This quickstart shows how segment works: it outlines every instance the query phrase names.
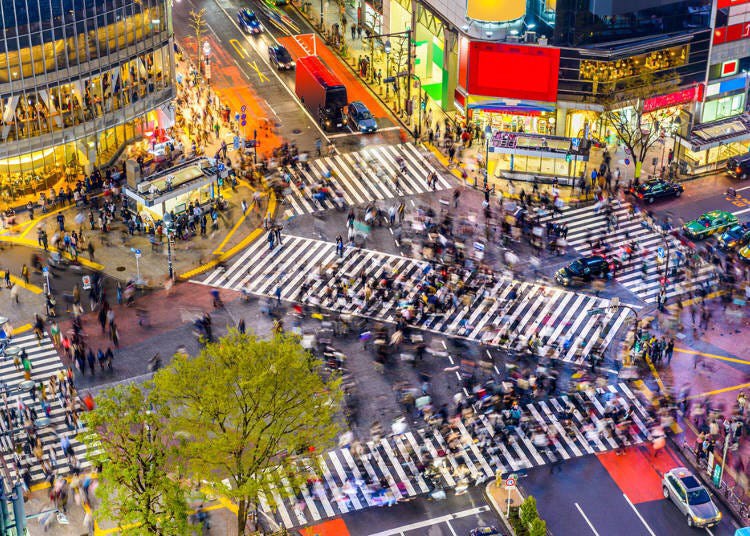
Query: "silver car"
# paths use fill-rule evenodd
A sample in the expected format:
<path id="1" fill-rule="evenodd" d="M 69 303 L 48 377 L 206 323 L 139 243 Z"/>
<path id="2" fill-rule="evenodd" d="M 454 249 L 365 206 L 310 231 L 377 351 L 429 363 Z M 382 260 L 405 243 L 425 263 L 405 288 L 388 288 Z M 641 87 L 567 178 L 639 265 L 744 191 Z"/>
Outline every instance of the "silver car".
<path id="1" fill-rule="evenodd" d="M 664 497 L 672 500 L 686 518 L 689 527 L 710 527 L 718 524 L 723 516 L 712 500 L 707 490 L 695 476 L 687 469 L 683 467 L 677 467 L 665 473 L 662 481 Z"/>

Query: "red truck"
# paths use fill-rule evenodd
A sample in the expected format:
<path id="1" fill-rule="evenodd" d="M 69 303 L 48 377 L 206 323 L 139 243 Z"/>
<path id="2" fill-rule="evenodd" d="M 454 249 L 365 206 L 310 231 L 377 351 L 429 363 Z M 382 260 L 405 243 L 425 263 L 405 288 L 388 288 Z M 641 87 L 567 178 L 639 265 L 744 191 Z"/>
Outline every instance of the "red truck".
<path id="1" fill-rule="evenodd" d="M 343 129 L 346 124 L 344 113 L 344 107 L 348 105 L 347 91 L 345 86 L 331 70 L 322 62 L 318 56 L 306 56 L 298 59 L 296 65 L 296 75 L 295 92 L 299 99 L 312 115 L 326 131 Z"/>

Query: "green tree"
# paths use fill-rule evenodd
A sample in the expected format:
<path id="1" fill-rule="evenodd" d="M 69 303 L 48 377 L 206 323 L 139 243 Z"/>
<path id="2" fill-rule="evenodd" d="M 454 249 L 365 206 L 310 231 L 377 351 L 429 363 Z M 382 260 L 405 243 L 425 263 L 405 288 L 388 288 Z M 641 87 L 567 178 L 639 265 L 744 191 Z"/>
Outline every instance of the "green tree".
<path id="1" fill-rule="evenodd" d="M 188 438 L 182 445 L 182 456 L 189 465 L 193 478 L 208 481 L 218 491 L 237 501 L 238 508 L 237 531 L 243 535 L 248 514 L 257 505 L 261 493 L 271 502 L 270 488 L 283 495 L 284 486 L 279 482 L 280 473 L 287 475 L 292 486 L 300 485 L 308 476 L 289 469 L 300 464 L 308 468 L 317 464 L 303 461 L 299 454 L 324 450 L 333 444 L 340 430 L 336 418 L 341 398 L 340 379 L 323 379 L 319 372 L 321 363 L 304 350 L 296 337 L 283 335 L 266 340 L 233 331 L 217 342 L 206 346 L 196 358 L 176 355 L 170 366 L 159 371 L 154 379 L 162 403 L 173 408 L 171 425 L 175 434 Z"/>
<path id="2" fill-rule="evenodd" d="M 547 532 L 546 523 L 545 521 L 537 517 L 529 525 L 529 536 L 546 536 Z"/>
<path id="3" fill-rule="evenodd" d="M 519 512 L 519 516 L 524 525 L 527 527 L 536 519 L 538 519 L 538 515 L 535 498 L 532 496 L 528 496 L 521 505 Z"/>
<path id="4" fill-rule="evenodd" d="M 82 415 L 87 428 L 78 437 L 87 446 L 90 460 L 102 466 L 97 494 L 101 501 L 99 512 L 102 517 L 117 523 L 122 534 L 171 536 L 184 535 L 187 530 L 187 513 L 186 489 L 181 479 L 174 438 L 167 426 L 168 410 L 154 402 L 150 385 L 132 385 L 108 389 L 98 397 L 96 409 Z"/>
<path id="5" fill-rule="evenodd" d="M 602 118 L 606 126 L 610 127 L 622 143 L 630 152 L 635 170 L 635 176 L 640 177 L 642 166 L 649 150 L 661 141 L 662 131 L 678 113 L 670 108 L 654 110 L 646 110 L 644 106 L 648 98 L 673 92 L 680 88 L 680 78 L 672 72 L 660 75 L 649 72 L 612 86 L 611 92 L 602 98 L 605 108 Z"/>

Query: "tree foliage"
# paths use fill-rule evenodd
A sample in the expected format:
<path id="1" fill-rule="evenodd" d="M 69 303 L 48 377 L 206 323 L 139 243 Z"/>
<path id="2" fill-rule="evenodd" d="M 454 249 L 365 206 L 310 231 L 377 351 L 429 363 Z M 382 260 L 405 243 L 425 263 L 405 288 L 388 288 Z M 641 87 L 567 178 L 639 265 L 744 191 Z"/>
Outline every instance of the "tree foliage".
<path id="1" fill-rule="evenodd" d="M 521 505 L 519 511 L 519 516 L 524 525 L 528 526 L 534 519 L 538 519 L 538 515 L 535 498 L 532 496 L 528 496 Z"/>
<path id="2" fill-rule="evenodd" d="M 296 337 L 283 335 L 266 340 L 233 331 L 217 342 L 206 346 L 196 358 L 177 354 L 170 366 L 156 373 L 154 380 L 160 403 L 173 409 L 169 424 L 175 434 L 189 438 L 181 445 L 182 455 L 192 474 L 211 483 L 216 489 L 238 502 L 238 533 L 243 534 L 249 509 L 256 504 L 262 494 L 271 503 L 273 495 L 269 489 L 284 496 L 287 482 L 278 481 L 282 471 L 292 479 L 290 486 L 298 484 L 291 476 L 299 471 L 285 471 L 285 466 L 297 465 L 302 458 L 297 455 L 320 451 L 332 445 L 339 432 L 336 416 L 341 398 L 340 382 L 336 379 L 325 380 L 317 373 L 321 364 L 302 348 Z M 303 462 L 306 467 L 314 466 L 315 462 Z M 300 483 L 307 477 L 300 474 Z M 231 486 L 224 485 L 227 478 Z"/>
<path id="3" fill-rule="evenodd" d="M 529 536 L 546 536 L 547 532 L 546 522 L 543 520 L 537 517 L 529 523 Z"/>
<path id="4" fill-rule="evenodd" d="M 680 78 L 672 72 L 660 76 L 650 72 L 628 80 L 608 96 L 602 99 L 605 104 L 603 119 L 606 125 L 613 129 L 620 141 L 630 151 L 636 171 L 636 176 L 640 176 L 640 170 L 649 150 L 660 141 L 662 130 L 677 113 L 668 108 L 648 111 L 643 108 L 648 98 L 673 92 L 679 88 Z"/>
<path id="5" fill-rule="evenodd" d="M 78 436 L 87 446 L 90 460 L 102 466 L 97 493 L 102 500 L 99 512 L 102 517 L 117 523 L 122 534 L 173 536 L 186 534 L 188 512 L 185 487 L 181 481 L 175 441 L 167 426 L 168 411 L 153 400 L 150 384 L 142 385 L 133 384 L 107 390 L 99 396 L 95 410 L 82 415 L 87 428 Z"/>

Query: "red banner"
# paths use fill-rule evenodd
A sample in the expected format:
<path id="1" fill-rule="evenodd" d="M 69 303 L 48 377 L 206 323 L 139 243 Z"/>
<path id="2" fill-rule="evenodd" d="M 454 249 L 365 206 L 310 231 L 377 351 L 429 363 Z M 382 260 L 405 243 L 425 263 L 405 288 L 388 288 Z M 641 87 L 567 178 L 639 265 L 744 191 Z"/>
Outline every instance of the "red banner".
<path id="1" fill-rule="evenodd" d="M 750 0 L 719 0 L 717 5 L 718 9 L 728 8 L 737 5 L 745 4 L 750 2 Z"/>

